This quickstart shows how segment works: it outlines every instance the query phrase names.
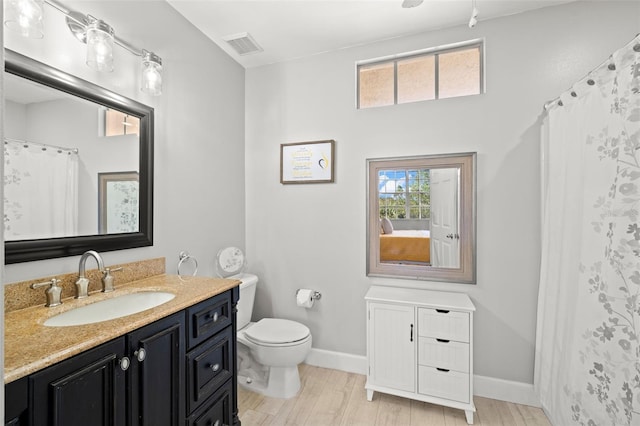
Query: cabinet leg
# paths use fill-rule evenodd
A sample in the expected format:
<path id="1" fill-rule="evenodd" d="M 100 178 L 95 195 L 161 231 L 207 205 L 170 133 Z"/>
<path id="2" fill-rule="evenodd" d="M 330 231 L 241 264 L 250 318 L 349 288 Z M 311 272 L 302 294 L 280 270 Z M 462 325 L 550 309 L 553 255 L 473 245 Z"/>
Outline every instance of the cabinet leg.
<path id="1" fill-rule="evenodd" d="M 372 390 L 367 389 L 367 399 L 370 403 L 372 401 L 374 393 L 374 391 Z"/>
<path id="2" fill-rule="evenodd" d="M 465 410 L 465 414 L 466 420 L 469 425 L 472 425 L 473 423 L 474 412 L 471 410 Z"/>

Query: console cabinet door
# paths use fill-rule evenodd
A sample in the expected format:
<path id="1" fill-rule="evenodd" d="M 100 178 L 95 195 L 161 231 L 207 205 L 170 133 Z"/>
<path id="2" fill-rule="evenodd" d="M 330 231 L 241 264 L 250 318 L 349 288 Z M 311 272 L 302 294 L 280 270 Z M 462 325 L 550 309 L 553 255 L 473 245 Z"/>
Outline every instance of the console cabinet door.
<path id="1" fill-rule="evenodd" d="M 85 352 L 34 374 L 29 377 L 29 387 L 31 391 L 29 407 L 30 411 L 29 415 L 32 426 L 59 426 L 82 425 L 100 426 L 125 425 L 125 393 L 125 373 L 120 366 L 120 362 L 125 352 L 125 339 L 122 337 Z"/>
<path id="2" fill-rule="evenodd" d="M 183 424 L 185 417 L 185 364 L 184 311 L 175 314 L 132 332 L 128 336 L 128 353 L 131 360 L 130 379 L 131 425 L 146 426 L 174 426 Z"/>
<path id="3" fill-rule="evenodd" d="M 416 342 L 415 311 L 413 306 L 409 306 L 381 303 L 369 303 L 369 323 L 368 327 L 369 337 L 368 341 L 369 349 L 369 381 L 376 386 L 383 386 L 409 392 L 416 392 Z"/>

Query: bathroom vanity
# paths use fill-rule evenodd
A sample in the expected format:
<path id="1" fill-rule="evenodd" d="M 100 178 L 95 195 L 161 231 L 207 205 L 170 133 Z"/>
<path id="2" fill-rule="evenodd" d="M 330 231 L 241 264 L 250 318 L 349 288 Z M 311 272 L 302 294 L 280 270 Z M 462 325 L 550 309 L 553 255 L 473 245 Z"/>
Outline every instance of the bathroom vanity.
<path id="1" fill-rule="evenodd" d="M 117 319 L 84 325 L 65 327 L 51 327 L 43 325 L 46 319 L 78 304 L 85 304 L 109 296 L 99 292 L 81 300 L 72 299 L 55 308 L 32 307 L 7 313 L 5 317 L 5 372 L 6 424 L 11 425 L 169 425 L 228 425 L 239 424 L 237 409 L 235 307 L 239 296 L 238 281 L 196 277 L 183 278 L 167 275 L 157 275 L 121 286 L 115 292 L 167 291 L 175 294 L 174 299 L 152 309 Z"/>
<path id="2" fill-rule="evenodd" d="M 375 391 L 464 410 L 468 425 L 473 423 L 473 414 L 475 410 L 473 399 L 473 313 L 476 309 L 467 294 L 391 287 L 372 286 L 365 296 L 367 316 L 367 358 L 368 364 L 366 388 L 368 401 L 372 400 Z"/>

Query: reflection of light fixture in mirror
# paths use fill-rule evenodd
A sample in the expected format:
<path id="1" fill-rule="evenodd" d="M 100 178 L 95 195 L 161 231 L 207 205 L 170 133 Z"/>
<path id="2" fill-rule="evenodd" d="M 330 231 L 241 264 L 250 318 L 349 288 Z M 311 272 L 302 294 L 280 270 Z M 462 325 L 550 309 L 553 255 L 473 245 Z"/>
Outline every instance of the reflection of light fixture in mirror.
<path id="1" fill-rule="evenodd" d="M 5 3 L 5 17 L 4 22 L 6 27 L 13 31 L 20 33 L 22 36 L 32 38 L 41 38 L 44 36 L 43 19 L 44 0 L 12 0 Z"/>
<path id="2" fill-rule="evenodd" d="M 87 46 L 86 57 L 86 62 L 88 66 L 98 71 L 107 72 L 113 71 L 114 67 L 113 55 L 114 31 L 112 27 L 101 20 L 93 19 L 86 28 L 86 42 Z"/>
<path id="3" fill-rule="evenodd" d="M 162 59 L 154 53 L 144 50 L 142 52 L 141 81 L 141 90 L 146 93 L 155 96 L 162 94 Z"/>

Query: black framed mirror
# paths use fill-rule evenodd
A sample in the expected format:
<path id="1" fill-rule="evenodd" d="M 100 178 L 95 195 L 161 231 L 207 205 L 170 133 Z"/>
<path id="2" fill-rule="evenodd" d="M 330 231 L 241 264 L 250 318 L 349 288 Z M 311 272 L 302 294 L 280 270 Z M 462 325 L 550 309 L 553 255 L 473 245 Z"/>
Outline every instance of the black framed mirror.
<path id="1" fill-rule="evenodd" d="M 150 107 L 13 51 L 5 49 L 4 93 L 5 97 L 5 173 L 4 177 L 5 199 L 5 264 L 9 264 L 78 255 L 88 250 L 109 251 L 153 245 L 153 174 L 154 110 Z M 72 176 L 59 191 L 57 178 L 45 177 L 30 189 L 26 181 L 60 155 L 74 160 L 77 164 L 58 166 Z M 37 154 L 47 153 L 50 157 L 35 163 L 18 158 L 17 152 L 30 150 Z M 67 194 L 75 190 L 75 194 L 60 201 L 60 196 L 53 196 L 51 207 L 31 203 L 54 193 Z M 53 225 L 45 230 L 43 223 L 51 222 L 53 218 L 64 226 Z M 61 203 L 65 211 L 60 220 L 59 207 Z M 16 198 L 9 198 L 13 192 Z"/>

